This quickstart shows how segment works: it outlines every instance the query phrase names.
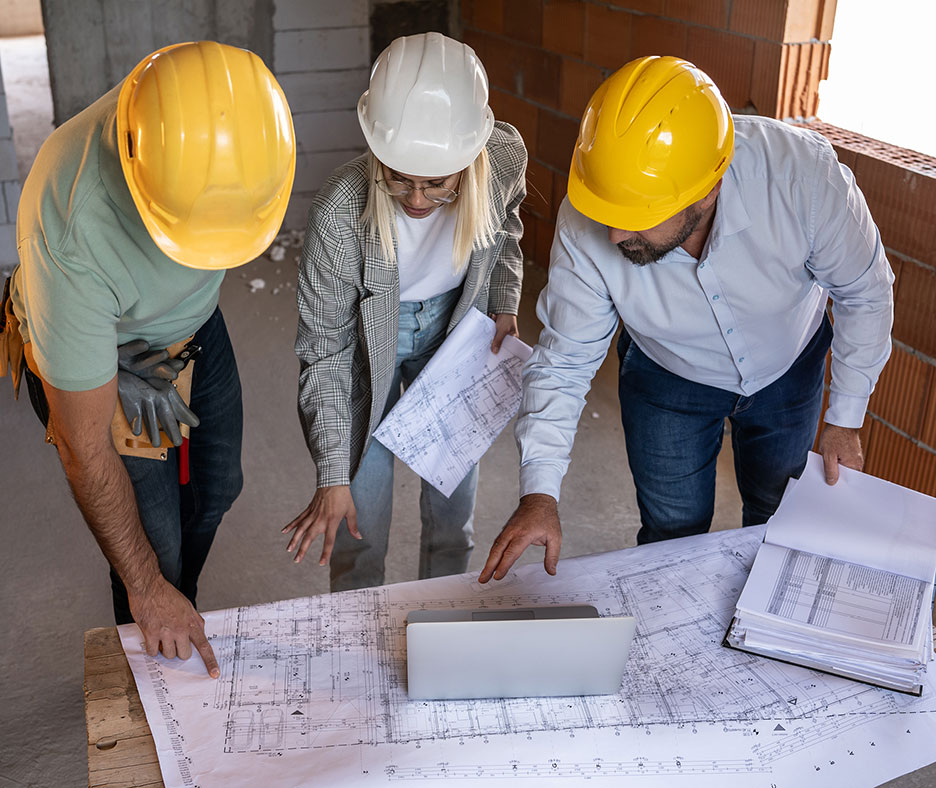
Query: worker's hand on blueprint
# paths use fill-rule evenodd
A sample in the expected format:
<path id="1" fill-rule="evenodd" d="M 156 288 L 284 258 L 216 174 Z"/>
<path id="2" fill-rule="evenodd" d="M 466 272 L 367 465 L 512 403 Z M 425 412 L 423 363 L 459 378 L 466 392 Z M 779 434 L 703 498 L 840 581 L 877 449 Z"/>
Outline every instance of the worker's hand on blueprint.
<path id="1" fill-rule="evenodd" d="M 498 580 L 503 578 L 529 545 L 546 546 L 544 569 L 551 575 L 555 576 L 562 538 L 556 498 L 545 494 L 530 494 L 521 498 L 519 505 L 493 544 L 486 563 L 478 578 L 480 583 L 486 583 L 493 577 Z"/>
<path id="2" fill-rule="evenodd" d="M 204 620 L 184 595 L 170 583 L 159 577 L 151 587 L 142 592 L 134 593 L 128 589 L 130 607 L 134 620 L 142 631 L 146 653 L 154 657 L 160 650 L 165 657 L 171 659 L 177 657 L 186 661 L 192 656 L 192 644 L 200 655 L 210 676 L 216 679 L 220 674 L 217 661 L 204 630 Z"/>
<path id="3" fill-rule="evenodd" d="M 838 466 L 840 464 L 858 471 L 862 471 L 864 460 L 860 444 L 859 429 L 855 428 L 848 428 L 826 423 L 821 434 L 819 444 L 819 452 L 823 457 L 826 482 L 832 486 L 837 482 L 839 474 Z"/>
<path id="4" fill-rule="evenodd" d="M 519 335 L 516 315 L 508 314 L 491 314 L 490 317 L 495 321 L 495 335 L 491 345 L 492 352 L 496 354 L 499 352 L 504 337 L 508 335 L 518 337 Z"/>
<path id="5" fill-rule="evenodd" d="M 323 549 L 319 561 L 320 566 L 328 563 L 333 549 L 337 532 L 342 520 L 346 519 L 349 532 L 356 539 L 362 538 L 357 526 L 356 511 L 350 491 L 350 487 L 346 485 L 338 485 L 318 488 L 309 506 L 296 518 L 282 529 L 282 533 L 294 532 L 287 547 L 289 553 L 299 548 L 293 562 L 300 562 L 314 541 L 320 534 L 324 534 Z"/>

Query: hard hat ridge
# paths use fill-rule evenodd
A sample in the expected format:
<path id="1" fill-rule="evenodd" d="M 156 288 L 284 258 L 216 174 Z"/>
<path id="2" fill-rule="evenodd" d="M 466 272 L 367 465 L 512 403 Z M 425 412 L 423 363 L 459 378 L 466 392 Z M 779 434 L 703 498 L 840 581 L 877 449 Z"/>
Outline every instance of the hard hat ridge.
<path id="1" fill-rule="evenodd" d="M 729 165 L 733 151 L 733 123 L 726 103 L 710 78 L 689 62 L 675 58 L 650 56 L 631 61 L 606 80 L 593 95 L 583 116 L 569 174 L 569 198 L 576 209 L 598 222 L 616 228 L 638 231 L 656 226 L 706 195 L 715 185 Z"/>
<path id="2" fill-rule="evenodd" d="M 295 172 L 295 139 L 287 99 L 270 71 L 253 52 L 215 42 L 203 41 L 168 46 L 142 59 L 120 87 L 117 112 L 118 148 L 124 177 L 139 213 L 152 239 L 168 257 L 186 266 L 211 270 L 234 267 L 254 259 L 273 241 L 284 216 Z"/>
<path id="3" fill-rule="evenodd" d="M 358 102 L 358 116 L 367 144 L 379 161 L 402 173 L 426 177 L 446 176 L 464 169 L 476 158 L 486 143 L 493 128 L 493 114 L 488 106 L 488 81 L 483 67 L 471 47 L 435 32 L 397 38 L 378 57 L 372 68 L 369 86 Z"/>

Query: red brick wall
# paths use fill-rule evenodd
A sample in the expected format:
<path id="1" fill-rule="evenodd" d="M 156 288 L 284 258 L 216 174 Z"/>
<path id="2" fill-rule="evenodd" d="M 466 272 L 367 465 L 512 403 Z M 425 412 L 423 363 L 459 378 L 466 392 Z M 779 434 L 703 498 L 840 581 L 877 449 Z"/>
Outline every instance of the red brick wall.
<path id="1" fill-rule="evenodd" d="M 461 0 L 463 36 L 484 61 L 491 83 L 491 102 L 497 117 L 515 124 L 523 135 L 530 154 L 528 198 L 524 206 L 524 253 L 540 266 L 547 267 L 557 208 L 565 194 L 569 163 L 580 116 L 592 92 L 612 72 L 631 59 L 648 54 L 669 54 L 688 58 L 714 78 L 732 109 L 781 118 L 810 118 L 816 114 L 819 81 L 827 76 L 835 0 Z M 817 122 L 812 126 L 832 139 L 842 161 L 854 171 L 878 225 L 897 277 L 893 357 L 882 375 L 862 431 L 868 472 L 930 494 L 936 494 L 936 226 L 936 160 L 879 143 Z"/>
<path id="2" fill-rule="evenodd" d="M 936 496 L 936 158 L 893 146 L 816 121 L 808 125 L 831 140 L 841 161 L 854 172 L 878 227 L 895 275 L 895 321 L 893 331 L 894 348 L 871 399 L 862 437 L 868 473 Z"/>
<path id="3" fill-rule="evenodd" d="M 826 77 L 835 0 L 532 0 L 461 0 L 463 36 L 483 60 L 491 82 L 491 103 L 497 117 L 515 124 L 525 138 L 530 155 L 530 197 L 525 205 L 524 254 L 545 268 L 557 209 L 565 192 L 569 164 L 581 114 L 594 89 L 611 73 L 632 58 L 650 54 L 669 54 L 684 57 L 701 67 L 716 81 L 731 108 L 776 117 L 811 118 L 815 113 L 819 80 Z"/>

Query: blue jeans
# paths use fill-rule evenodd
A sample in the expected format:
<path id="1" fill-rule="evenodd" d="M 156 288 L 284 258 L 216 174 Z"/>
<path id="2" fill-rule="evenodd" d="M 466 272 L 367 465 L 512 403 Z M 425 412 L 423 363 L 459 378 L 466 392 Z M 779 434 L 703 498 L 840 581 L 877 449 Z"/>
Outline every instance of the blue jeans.
<path id="1" fill-rule="evenodd" d="M 393 474 L 394 456 L 385 446 L 372 439 L 350 487 L 362 540 L 356 540 L 349 535 L 345 521 L 340 525 L 330 563 L 331 591 L 338 591 L 384 584 L 384 563 L 387 550 L 392 510 Z M 423 479 L 420 500 L 421 533 L 419 565 L 419 579 L 466 572 L 473 545 L 473 516 L 479 469 L 476 464 L 448 499 Z M 444 340 L 447 326 L 460 294 L 460 287 L 425 301 L 401 303 L 398 339 L 394 375 L 384 411 L 384 416 L 399 399 L 403 388 L 413 381 Z"/>
<path id="2" fill-rule="evenodd" d="M 166 461 L 129 457 L 121 457 L 134 488 L 139 515 L 164 577 L 171 582 L 195 605 L 198 578 L 221 520 L 241 491 L 243 480 L 241 465 L 242 415 L 241 387 L 234 354 L 221 312 L 218 308 L 196 334 L 193 342 L 202 347 L 202 353 L 194 363 L 191 408 L 200 420 L 199 426 L 191 430 L 189 442 L 189 484 L 179 485 L 178 450 L 170 447 Z M 117 574 L 110 569 L 116 624 L 132 622 L 126 589 Z"/>
<path id="3" fill-rule="evenodd" d="M 714 512 L 716 461 L 722 442 L 724 418 L 730 419 L 736 478 L 743 505 L 742 526 L 762 524 L 775 512 L 789 477 L 800 476 L 816 435 L 822 400 L 825 359 L 833 333 L 827 315 L 816 333 L 789 370 L 776 381 L 753 395 L 746 396 L 690 381 L 667 371 L 643 354 L 623 330 L 617 346 L 621 361 L 619 392 L 628 459 L 636 487 L 641 526 L 636 538 L 639 544 L 707 532 Z"/>

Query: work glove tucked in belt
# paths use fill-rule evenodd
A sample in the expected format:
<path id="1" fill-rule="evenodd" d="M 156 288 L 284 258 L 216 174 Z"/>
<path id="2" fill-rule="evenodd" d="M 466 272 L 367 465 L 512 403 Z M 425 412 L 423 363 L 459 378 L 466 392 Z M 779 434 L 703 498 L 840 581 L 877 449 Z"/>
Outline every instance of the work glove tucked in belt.
<path id="1" fill-rule="evenodd" d="M 140 378 L 159 378 L 167 380 L 175 380 L 185 365 L 185 361 L 180 358 L 170 358 L 168 350 L 151 350 L 148 341 L 137 339 L 125 344 L 118 346 L 118 366 L 120 370 L 131 372 Z"/>
<path id="2" fill-rule="evenodd" d="M 135 436 L 139 436 L 145 424 L 150 443 L 157 448 L 161 445 L 160 427 L 169 437 L 175 446 L 180 446 L 183 440 L 179 426 L 179 421 L 195 428 L 199 423 L 199 418 L 187 407 L 171 382 L 186 363 L 180 359 L 169 359 L 167 351 L 150 351 L 148 342 L 142 340 L 137 340 L 118 347 L 118 390 L 123 410 Z"/>

